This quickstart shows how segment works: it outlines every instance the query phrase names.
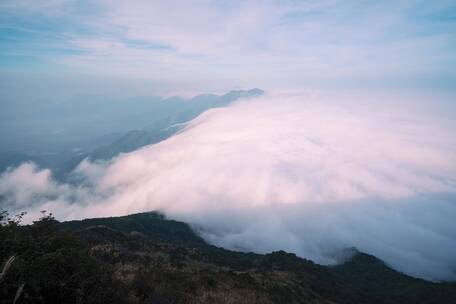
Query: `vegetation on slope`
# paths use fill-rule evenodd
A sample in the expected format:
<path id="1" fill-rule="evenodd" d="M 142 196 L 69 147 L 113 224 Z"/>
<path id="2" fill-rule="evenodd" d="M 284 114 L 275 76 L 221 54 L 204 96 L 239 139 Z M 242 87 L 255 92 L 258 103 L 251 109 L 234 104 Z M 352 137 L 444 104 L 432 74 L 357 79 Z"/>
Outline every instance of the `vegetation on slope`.
<path id="1" fill-rule="evenodd" d="M 30 225 L 17 225 L 20 218 L 7 220 L 6 215 L 2 213 L 0 261 L 6 261 L 11 255 L 16 257 L 0 287 L 1 303 L 12 303 L 18 288 L 25 283 L 24 289 L 17 303 L 247 303 L 456 303 L 456 286 L 452 284 L 436 284 L 408 277 L 391 269 L 373 257 L 359 253 L 347 263 L 333 268 L 322 266 L 282 251 L 265 255 L 235 252 L 208 245 L 184 223 L 168 220 L 156 213 L 145 213 L 121 217 L 83 220 L 60 223 L 48 215 Z"/>

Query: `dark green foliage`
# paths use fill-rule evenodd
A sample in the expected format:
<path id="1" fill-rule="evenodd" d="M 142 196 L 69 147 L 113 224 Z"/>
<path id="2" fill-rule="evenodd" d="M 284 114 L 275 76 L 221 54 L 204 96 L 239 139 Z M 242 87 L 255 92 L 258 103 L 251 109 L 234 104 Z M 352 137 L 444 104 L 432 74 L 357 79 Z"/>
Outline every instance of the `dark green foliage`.
<path id="1" fill-rule="evenodd" d="M 158 213 L 143 213 L 123 217 L 95 219 L 58 223 L 50 216 L 46 216 L 31 225 L 19 226 L 20 217 L 8 220 L 2 214 L 0 258 L 4 261 L 11 255 L 17 256 L 4 282 L 0 286 L 1 303 L 11 303 L 19 286 L 25 282 L 24 292 L 17 303 L 153 303 L 157 304 L 218 303 L 291 303 L 350 303 L 456 303 L 456 284 L 438 284 L 412 278 L 394 271 L 375 257 L 359 253 L 346 263 L 336 267 L 325 267 L 283 251 L 279 251 L 264 255 L 259 254 L 235 252 L 208 245 L 192 231 L 187 224 L 168 220 Z"/>
<path id="2" fill-rule="evenodd" d="M 112 270 L 110 265 L 102 263 L 90 255 L 90 248 L 72 235 L 58 230 L 56 221 L 49 215 L 45 215 L 38 221 L 26 226 L 19 225 L 19 219 L 6 221 L 0 227 L 0 261 L 4 261 L 10 256 L 16 257 L 5 279 L 0 286 L 0 303 L 12 303 L 17 289 L 25 282 L 22 294 L 17 303 L 91 303 L 122 302 L 121 288 L 112 288 L 118 284 L 112 279 Z"/>
<path id="3" fill-rule="evenodd" d="M 120 217 L 87 219 L 80 221 L 73 221 L 65 222 L 60 225 L 61 228 L 67 230 L 80 230 L 84 228 L 96 226 L 103 226 L 126 233 L 139 233 L 145 235 L 149 240 L 157 242 L 166 242 L 183 245 L 192 245 L 205 244 L 203 240 L 193 232 L 187 224 L 181 222 L 170 220 L 166 220 L 163 215 L 155 212 L 150 212 L 148 213 L 142 213 Z"/>

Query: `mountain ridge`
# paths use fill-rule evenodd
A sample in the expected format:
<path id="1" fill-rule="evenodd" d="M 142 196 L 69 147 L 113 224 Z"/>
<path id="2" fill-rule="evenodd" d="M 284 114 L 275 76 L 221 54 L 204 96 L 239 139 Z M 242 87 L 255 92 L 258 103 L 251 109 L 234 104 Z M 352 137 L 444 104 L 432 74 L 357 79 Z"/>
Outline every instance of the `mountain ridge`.
<path id="1" fill-rule="evenodd" d="M 350 293 L 368 299 L 368 303 L 436 303 L 445 300 L 446 296 L 456 299 L 456 284 L 448 282 L 440 283 L 431 282 L 408 276 L 393 269 L 381 260 L 371 255 L 360 252 L 354 248 L 350 248 L 351 253 L 345 262 L 335 266 L 323 266 L 299 257 L 292 253 L 288 253 L 282 250 L 265 254 L 238 252 L 228 250 L 214 246 L 208 244 L 195 233 L 188 224 L 167 219 L 158 212 L 135 214 L 119 217 L 92 219 L 62 223 L 64 229 L 89 229 L 96 226 L 100 229 L 113 229 L 117 231 L 122 230 L 126 233 L 140 235 L 155 242 L 162 242 L 180 246 L 195 248 L 199 251 L 198 259 L 202 261 L 223 267 L 229 267 L 237 271 L 250 271 L 255 268 L 264 271 L 277 271 L 289 274 L 301 271 L 305 273 L 313 273 L 314 276 L 334 280 L 334 284 L 340 284 L 350 289 Z M 165 224 L 160 232 L 169 238 L 157 237 L 157 229 L 151 234 L 144 230 L 144 225 L 138 225 L 137 221 L 141 222 L 144 220 L 153 226 L 161 226 L 157 223 Z"/>
<path id="2" fill-rule="evenodd" d="M 18 225 L 20 218 L 7 219 L 5 212 L 0 212 L 0 262 L 13 255 L 17 257 L 4 283 L 0 284 L 0 303 L 10 303 L 17 289 L 25 282 L 24 294 L 19 303 L 124 303 L 132 304 L 147 303 L 268 303 L 286 303 L 365 304 L 422 303 L 456 303 L 456 283 L 435 283 L 410 277 L 394 270 L 376 257 L 350 249 L 351 257 L 341 264 L 334 266 L 324 266 L 281 250 L 265 254 L 232 251 L 208 244 L 186 223 L 169 219 L 159 212 L 149 212 L 121 216 L 57 222 L 52 216 L 44 214 L 42 218 L 30 225 Z"/>
<path id="3" fill-rule="evenodd" d="M 92 160 L 108 160 L 122 153 L 128 153 L 149 144 L 154 144 L 166 139 L 175 134 L 183 128 L 185 123 L 193 119 L 208 109 L 227 106 L 240 98 L 247 98 L 259 96 L 265 93 L 260 89 L 256 88 L 248 90 L 233 90 L 222 95 L 210 94 L 200 94 L 188 99 L 176 96 L 167 98 L 155 96 L 148 97 L 132 98 L 128 101 L 115 100 L 111 104 L 112 108 L 99 106 L 96 101 L 101 98 L 97 96 L 85 96 L 85 99 L 75 99 L 43 109 L 43 113 L 65 113 L 78 116 L 82 113 L 91 113 L 86 119 L 96 126 L 104 126 L 100 119 L 111 126 L 115 125 L 117 129 L 109 129 L 108 133 L 95 136 L 90 132 L 84 135 L 86 139 L 83 143 L 78 141 L 58 152 L 46 145 L 46 149 L 54 152 L 46 153 L 33 150 L 29 151 L 15 150 L 0 152 L 0 174 L 9 168 L 15 167 L 25 162 L 34 162 L 41 168 L 51 169 L 55 178 L 60 181 L 65 181 L 69 174 L 83 159 L 88 158 Z M 128 107 L 128 102 L 144 110 L 138 113 Z M 127 123 L 125 130 L 118 130 L 119 126 L 123 126 Z M 50 138 L 53 136 L 46 135 L 41 138 Z M 69 136 L 60 137 L 61 141 Z M 133 121 L 135 128 L 131 127 Z M 116 108 L 121 113 L 116 113 Z"/>

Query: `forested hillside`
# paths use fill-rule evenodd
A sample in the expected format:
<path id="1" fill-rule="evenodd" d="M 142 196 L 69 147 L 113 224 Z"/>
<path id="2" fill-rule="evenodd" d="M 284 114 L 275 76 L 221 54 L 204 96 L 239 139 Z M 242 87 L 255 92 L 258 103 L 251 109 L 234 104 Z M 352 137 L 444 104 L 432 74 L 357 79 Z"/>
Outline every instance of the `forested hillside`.
<path id="1" fill-rule="evenodd" d="M 59 223 L 48 213 L 31 225 L 19 225 L 20 217 L 8 218 L 7 213 L 2 213 L 0 260 L 6 265 L 2 275 L 0 289 L 1 303 L 18 303 L 344 303 L 456 303 L 456 283 L 433 283 L 409 277 L 395 271 L 376 258 L 362 253 L 357 253 L 346 263 L 336 267 L 325 267 L 283 251 L 274 252 L 265 255 L 235 252 L 208 245 L 184 223 L 170 220 L 157 213 L 152 212 L 120 217 L 92 219 Z"/>

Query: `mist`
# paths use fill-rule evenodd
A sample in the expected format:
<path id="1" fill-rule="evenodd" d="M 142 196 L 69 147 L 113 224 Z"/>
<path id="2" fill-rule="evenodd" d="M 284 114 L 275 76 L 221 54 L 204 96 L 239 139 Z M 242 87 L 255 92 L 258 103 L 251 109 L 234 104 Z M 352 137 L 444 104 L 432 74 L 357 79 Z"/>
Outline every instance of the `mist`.
<path id="1" fill-rule="evenodd" d="M 332 94 L 309 92 L 282 92 L 252 99 L 240 100 L 228 107 L 208 110 L 189 123 L 182 131 L 166 140 L 117 157 L 108 161 L 84 161 L 72 172 L 70 184 L 54 181 L 51 170 L 41 169 L 30 162 L 2 173 L 0 179 L 0 193 L 4 207 L 11 211 L 29 211 L 27 220 L 36 218 L 41 210 L 49 210 L 60 220 L 121 215 L 137 212 L 157 210 L 172 218 L 186 221 L 210 243 L 231 249 L 264 253 L 280 249 L 292 252 L 321 264 L 331 265 L 343 261 L 342 251 L 350 247 L 375 255 L 396 269 L 413 276 L 434 280 L 456 280 L 456 264 L 456 148 L 452 123 L 418 105 L 418 100 L 408 100 L 403 96 Z"/>

